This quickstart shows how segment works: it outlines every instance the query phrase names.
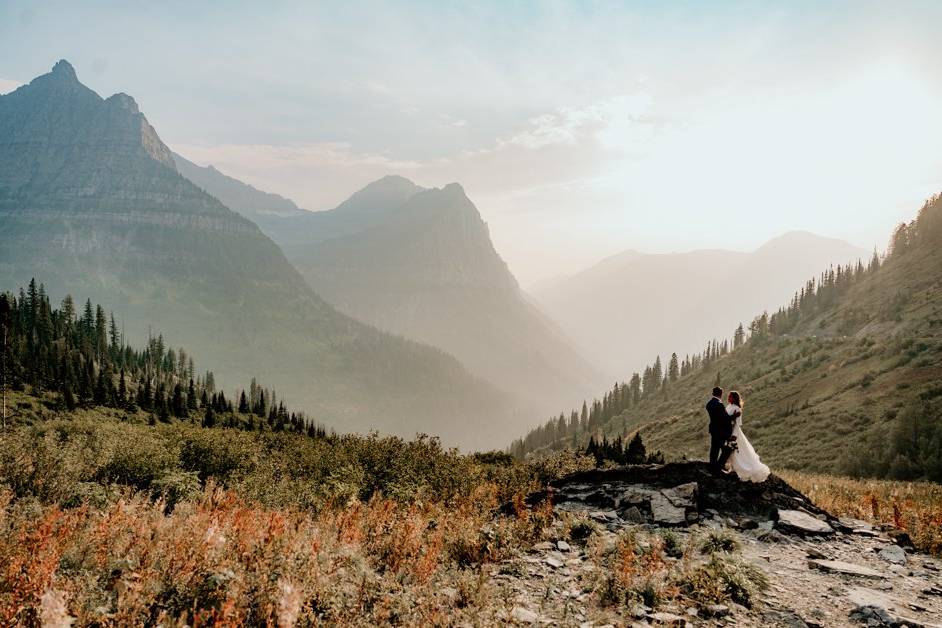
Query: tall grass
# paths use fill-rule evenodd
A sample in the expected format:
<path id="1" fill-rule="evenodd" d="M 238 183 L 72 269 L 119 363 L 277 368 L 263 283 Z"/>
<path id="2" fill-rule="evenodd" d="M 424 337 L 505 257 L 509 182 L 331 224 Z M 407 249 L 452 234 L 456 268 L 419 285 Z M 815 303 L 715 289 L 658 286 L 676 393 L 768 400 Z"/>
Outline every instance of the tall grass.
<path id="1" fill-rule="evenodd" d="M 942 485 L 929 482 L 908 482 L 849 478 L 792 471 L 785 471 L 780 474 L 786 481 L 809 497 L 815 504 L 836 515 L 857 518 L 874 523 L 891 525 L 907 531 L 918 549 L 937 555 L 942 555 Z"/>

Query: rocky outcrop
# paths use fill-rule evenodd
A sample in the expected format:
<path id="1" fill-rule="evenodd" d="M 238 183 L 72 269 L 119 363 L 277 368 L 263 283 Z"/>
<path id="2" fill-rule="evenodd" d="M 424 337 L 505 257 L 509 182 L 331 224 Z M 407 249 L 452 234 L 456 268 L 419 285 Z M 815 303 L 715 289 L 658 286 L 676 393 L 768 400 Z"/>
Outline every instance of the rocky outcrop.
<path id="1" fill-rule="evenodd" d="M 662 525 L 683 526 L 694 524 L 706 516 L 722 515 L 745 527 L 756 527 L 760 521 L 771 521 L 784 532 L 803 535 L 832 533 L 836 527 L 846 527 L 836 518 L 816 506 L 805 496 L 774 475 L 762 483 L 743 482 L 734 476 L 713 476 L 705 462 L 677 462 L 663 465 L 643 465 L 582 472 L 551 482 L 547 489 L 527 495 L 526 504 L 535 505 L 549 499 L 558 511 L 585 511 L 612 528 L 643 522 Z M 502 507 L 508 513 L 512 505 Z"/>
<path id="2" fill-rule="evenodd" d="M 688 462 L 592 471 L 562 478 L 524 500 L 533 507 L 551 499 L 556 515 L 544 530 L 547 539 L 504 561 L 490 572 L 496 595 L 514 605 L 506 620 L 518 625 L 598 626 L 602 625 L 741 626 L 779 626 L 797 628 L 864 625 L 878 627 L 937 626 L 942 613 L 942 590 L 937 583 L 942 567 L 940 560 L 900 546 L 894 534 L 862 521 L 834 518 L 775 476 L 758 485 L 710 475 L 704 463 Z M 606 579 L 621 569 L 637 576 L 622 562 L 647 551 L 654 554 L 650 564 L 658 564 L 679 582 L 705 563 L 745 565 L 764 574 L 767 584 L 746 606 L 731 600 L 715 603 L 684 595 L 690 582 L 672 590 L 678 596 L 667 600 L 633 598 L 623 607 L 598 602 L 593 593 L 607 595 Z M 509 503 L 500 509 L 506 514 L 516 511 Z M 628 558 L 617 550 L 629 546 Z M 701 584 L 713 592 L 710 580 Z"/>

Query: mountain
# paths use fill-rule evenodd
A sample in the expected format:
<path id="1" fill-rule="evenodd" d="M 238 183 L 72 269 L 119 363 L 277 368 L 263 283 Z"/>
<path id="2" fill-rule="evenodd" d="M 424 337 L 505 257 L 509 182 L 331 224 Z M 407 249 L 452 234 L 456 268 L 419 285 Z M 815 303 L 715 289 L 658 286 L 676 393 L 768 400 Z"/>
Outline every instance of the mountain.
<path id="1" fill-rule="evenodd" d="M 922 207 L 917 220 L 896 229 L 886 259 L 872 258 L 868 264 L 831 269 L 798 287 L 797 295 L 774 313 L 753 318 L 748 339 L 734 340 L 732 349 L 722 346 L 683 365 L 677 379 L 637 391 L 629 383 L 611 391 L 588 420 L 575 426 L 545 425 L 514 445 L 518 454 L 542 448 L 583 445 L 593 433 L 613 437 L 640 429 L 647 447 L 661 449 L 671 456 L 705 457 L 708 449 L 707 419 L 703 406 L 716 382 L 744 394 L 743 429 L 761 457 L 773 467 L 942 481 L 942 267 L 942 198 L 935 196 Z"/>
<path id="2" fill-rule="evenodd" d="M 404 177 L 392 175 L 382 178 L 364 187 L 334 209 L 324 211 L 306 212 L 301 215 L 284 218 L 273 218 L 263 223 L 263 228 L 286 252 L 290 259 L 303 254 L 313 245 L 337 238 L 352 235 L 381 224 L 405 202 L 423 189 Z"/>
<path id="3" fill-rule="evenodd" d="M 304 212 L 293 201 L 277 194 L 261 191 L 250 185 L 222 173 L 211 165 L 203 167 L 193 163 L 176 153 L 172 153 L 174 164 L 179 173 L 205 191 L 209 192 L 230 209 L 254 221 L 263 220 L 273 216 L 280 217 L 295 216 Z"/>
<path id="4" fill-rule="evenodd" d="M 411 436 L 417 431 L 441 435 L 445 442 L 473 447 L 493 445 L 500 437 L 510 403 L 504 394 L 470 375 L 455 359 L 441 351 L 378 331 L 338 312 L 312 291 L 279 249 L 254 223 L 234 212 L 179 174 L 173 156 L 129 95 L 117 94 L 104 100 L 80 82 L 69 63 L 60 60 L 51 72 L 0 98 L 0 285 L 9 290 L 38 276 L 53 297 L 79 292 L 108 305 L 126 322 L 129 339 L 141 339 L 152 326 L 167 332 L 170 342 L 182 344 L 212 365 L 224 386 L 257 375 L 276 388 L 280 397 L 343 430 L 374 429 Z"/>
<path id="5" fill-rule="evenodd" d="M 716 250 L 700 250 L 683 253 L 651 254 L 627 251 L 605 259 L 594 266 L 570 277 L 557 279 L 534 289 L 534 299 L 594 364 L 598 364 L 611 379 L 623 378 L 656 356 L 676 351 L 681 355 L 701 350 L 706 339 L 724 335 L 741 321 L 749 319 L 758 311 L 776 306 L 790 296 L 795 286 L 812 274 L 831 265 L 869 257 L 868 252 L 841 241 L 796 231 L 772 240 L 751 253 Z"/>
<path id="6" fill-rule="evenodd" d="M 567 339 L 523 294 L 513 276 L 492 245 L 487 225 L 460 185 L 454 183 L 439 189 L 422 189 L 401 177 L 387 177 L 365 187 L 335 209 L 306 216 L 307 229 L 296 227 L 289 232 L 307 235 L 304 245 L 292 244 L 280 230 L 270 232 L 312 287 L 339 310 L 380 328 L 439 347 L 453 354 L 476 375 L 525 398 L 530 412 L 542 413 L 579 398 L 601 382 L 597 374 L 571 347 Z"/>

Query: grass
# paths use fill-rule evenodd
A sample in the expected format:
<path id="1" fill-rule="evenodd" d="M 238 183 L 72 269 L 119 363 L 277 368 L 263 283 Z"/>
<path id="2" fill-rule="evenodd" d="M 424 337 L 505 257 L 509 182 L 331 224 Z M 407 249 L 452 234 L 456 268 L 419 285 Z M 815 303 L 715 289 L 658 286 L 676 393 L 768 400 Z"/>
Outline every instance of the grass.
<path id="1" fill-rule="evenodd" d="M 633 529 L 614 537 L 588 518 L 573 515 L 556 521 L 550 504 L 524 507 L 523 495 L 555 477 L 592 466 L 588 459 L 565 452 L 524 463 L 499 454 L 463 455 L 426 437 L 411 441 L 374 435 L 313 438 L 296 434 L 201 428 L 188 422 L 148 425 L 145 417 L 107 410 L 82 410 L 69 414 L 29 415 L 25 400 L 26 419 L 0 436 L 0 625 L 208 625 L 490 625 L 506 621 L 508 603 L 487 576 L 488 565 L 526 553 L 537 541 L 566 539 L 583 546 L 597 567 L 579 585 L 594 594 L 591 603 L 629 612 L 636 604 L 665 608 L 736 602 L 749 607 L 766 584 L 762 572 L 741 560 L 737 544 L 722 534 L 701 535 Z M 832 512 L 905 526 L 921 548 L 938 552 L 942 487 L 926 483 L 870 482 L 786 472 L 786 479 Z M 496 505 L 510 501 L 517 505 L 514 517 L 494 517 Z M 527 570 L 512 562 L 500 565 L 523 579 Z"/>
<path id="2" fill-rule="evenodd" d="M 929 482 L 915 482 L 857 479 L 792 471 L 782 471 L 780 476 L 794 487 L 809 497 L 814 503 L 835 515 L 856 518 L 876 524 L 890 525 L 908 531 L 917 549 L 937 555 L 942 555 L 942 485 Z"/>
<path id="3" fill-rule="evenodd" d="M 40 506 L 30 500 L 13 501 L 10 491 L 2 495 L 0 553 L 6 559 L 0 570 L 0 625 L 61 625 L 67 611 L 77 625 L 208 624 L 234 625 L 383 624 L 435 625 L 445 616 L 475 618 L 474 579 L 459 565 L 471 555 L 475 563 L 486 563 L 506 555 L 511 547 L 528 542 L 526 522 L 511 518 L 491 523 L 488 510 L 496 504 L 494 486 L 482 485 L 475 493 L 455 503 L 405 504 L 381 497 L 315 513 L 295 508 L 268 509 L 242 500 L 230 491 L 208 487 L 197 500 L 184 502 L 167 515 L 162 504 L 139 494 L 120 499 L 104 509 Z M 501 530 L 490 538 L 481 532 L 485 522 Z M 464 592 L 457 598 L 440 593 L 447 585 Z"/>

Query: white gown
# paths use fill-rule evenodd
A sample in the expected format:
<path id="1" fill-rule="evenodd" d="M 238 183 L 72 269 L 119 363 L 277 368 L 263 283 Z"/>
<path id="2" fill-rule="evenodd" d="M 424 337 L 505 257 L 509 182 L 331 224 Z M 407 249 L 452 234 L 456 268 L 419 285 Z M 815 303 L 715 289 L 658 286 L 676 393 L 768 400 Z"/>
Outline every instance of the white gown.
<path id="1" fill-rule="evenodd" d="M 730 456 L 729 463 L 740 479 L 758 483 L 766 480 L 770 473 L 769 467 L 763 463 L 742 431 L 742 413 L 736 418 L 733 433 L 736 438 L 737 448 Z M 725 408 L 731 417 L 739 408 L 729 403 Z"/>

